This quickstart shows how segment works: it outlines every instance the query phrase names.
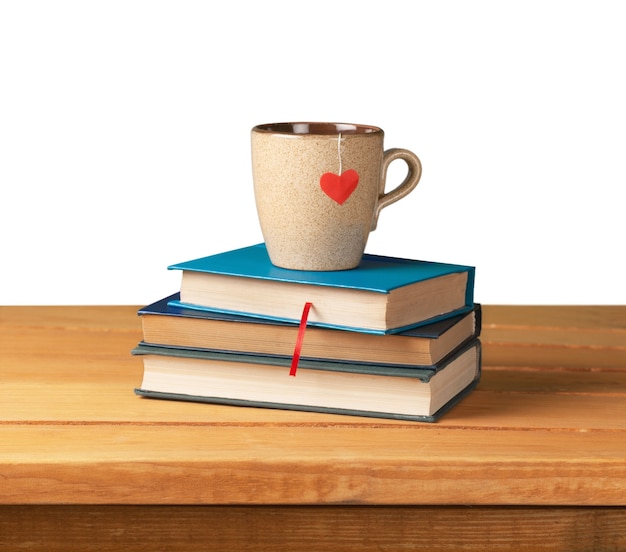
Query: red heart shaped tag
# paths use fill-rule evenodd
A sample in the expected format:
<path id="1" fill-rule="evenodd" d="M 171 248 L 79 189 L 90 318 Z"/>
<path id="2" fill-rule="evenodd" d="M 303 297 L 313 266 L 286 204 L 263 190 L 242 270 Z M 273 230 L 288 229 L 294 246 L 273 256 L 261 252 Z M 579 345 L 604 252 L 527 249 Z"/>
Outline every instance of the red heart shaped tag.
<path id="1" fill-rule="evenodd" d="M 344 172 L 340 175 L 333 173 L 324 173 L 320 179 L 320 185 L 325 194 L 336 202 L 341 205 L 347 200 L 357 187 L 359 179 L 358 173 L 351 169 Z"/>

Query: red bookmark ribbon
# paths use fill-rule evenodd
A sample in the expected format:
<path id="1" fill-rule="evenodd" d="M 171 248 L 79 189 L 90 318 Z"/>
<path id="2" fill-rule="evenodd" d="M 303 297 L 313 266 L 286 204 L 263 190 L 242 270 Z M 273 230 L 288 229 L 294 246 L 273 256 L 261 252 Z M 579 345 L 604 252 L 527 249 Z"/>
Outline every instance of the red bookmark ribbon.
<path id="1" fill-rule="evenodd" d="M 306 329 L 307 321 L 309 313 L 312 303 L 307 301 L 304 306 L 300 323 L 298 331 L 297 338 L 292 358 L 291 367 L 289 375 L 295 377 L 300 357 L 304 335 Z"/>

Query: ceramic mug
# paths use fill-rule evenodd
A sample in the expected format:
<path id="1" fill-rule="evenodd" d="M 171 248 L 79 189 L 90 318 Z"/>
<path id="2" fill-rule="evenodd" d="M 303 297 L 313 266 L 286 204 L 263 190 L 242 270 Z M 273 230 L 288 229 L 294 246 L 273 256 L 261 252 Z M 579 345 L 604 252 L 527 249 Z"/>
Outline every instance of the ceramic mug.
<path id="1" fill-rule="evenodd" d="M 352 269 L 360 263 L 370 231 L 375 229 L 381 210 L 409 194 L 418 184 L 422 170 L 419 158 L 409 150 L 396 148 L 385 151 L 383 146 L 384 132 L 379 127 L 356 124 L 309 122 L 288 122 L 257 125 L 251 131 L 252 166 L 255 199 L 260 225 L 271 262 L 277 266 L 295 270 L 329 271 Z M 404 181 L 388 192 L 384 191 L 389 163 L 401 158 L 409 168 Z"/>

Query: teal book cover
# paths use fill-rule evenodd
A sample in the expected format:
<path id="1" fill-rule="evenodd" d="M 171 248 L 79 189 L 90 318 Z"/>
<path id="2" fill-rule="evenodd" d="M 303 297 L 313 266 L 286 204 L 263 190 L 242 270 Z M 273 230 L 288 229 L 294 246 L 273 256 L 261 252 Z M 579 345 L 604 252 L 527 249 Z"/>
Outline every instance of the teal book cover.
<path id="1" fill-rule="evenodd" d="M 469 306 L 473 303 L 474 275 L 475 268 L 469 266 L 365 254 L 358 268 L 338 271 L 302 271 L 280 268 L 271 263 L 264 243 L 246 247 L 171 265 L 167 269 L 210 273 L 249 278 L 363 290 L 386 294 L 394 289 L 417 282 L 438 277 L 457 272 L 468 272 L 470 277 L 468 281 L 466 301 Z"/>
<path id="2" fill-rule="evenodd" d="M 355 306 L 355 302 L 338 294 L 342 290 L 369 294 L 389 308 L 393 297 L 405 289 L 462 274 L 464 278 L 458 302 L 452 306 L 447 304 L 439 310 L 436 304 L 428 305 L 429 311 L 421 315 L 422 306 L 435 301 L 415 300 L 414 305 L 402 298 L 399 307 L 394 311 L 411 311 L 396 324 L 378 320 L 368 327 L 359 320 L 354 322 L 321 317 L 309 319 L 309 325 L 373 333 L 395 333 L 467 312 L 474 308 L 474 290 L 475 268 L 471 266 L 366 254 L 357 268 L 339 271 L 300 271 L 281 268 L 272 264 L 263 243 L 171 265 L 167 269 L 183 271 L 182 299 L 170 301 L 172 307 L 206 310 L 293 322 L 297 322 L 307 297 L 298 298 L 292 295 L 293 304 L 289 315 L 273 312 L 275 304 L 265 305 L 265 309 L 250 304 L 250 308 L 233 308 L 221 303 L 227 294 L 215 295 L 208 301 L 188 300 L 189 294 L 185 292 L 185 274 L 230 276 L 238 281 L 248 281 L 250 286 L 258 286 L 264 282 L 283 283 L 287 286 L 278 295 L 274 295 L 275 303 L 286 300 L 283 292 L 298 286 L 303 289 L 314 287 L 332 293 L 335 299 L 345 299 L 347 307 Z M 448 302 L 450 297 L 442 293 L 436 301 Z M 256 300 L 257 295 L 249 292 L 248 296 Z M 204 289 L 211 291 L 212 285 L 207 284 Z M 370 312 L 362 312 L 362 321 Z M 197 279 L 193 291 L 197 289 Z"/>

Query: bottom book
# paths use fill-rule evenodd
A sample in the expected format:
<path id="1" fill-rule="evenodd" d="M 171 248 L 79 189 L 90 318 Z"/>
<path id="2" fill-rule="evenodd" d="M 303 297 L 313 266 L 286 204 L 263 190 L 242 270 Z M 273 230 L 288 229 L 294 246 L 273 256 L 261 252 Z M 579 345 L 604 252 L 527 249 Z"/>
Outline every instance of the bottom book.
<path id="1" fill-rule="evenodd" d="M 219 404 L 317 412 L 416 421 L 434 422 L 472 390 L 479 381 L 481 372 L 481 345 L 477 338 L 450 354 L 438 364 L 431 366 L 396 366 L 301 359 L 295 377 L 289 376 L 289 359 L 268 356 L 250 355 L 139 344 L 132 352 L 143 357 L 144 369 L 143 381 L 140 388 L 135 389 L 136 394 L 150 398 L 203 402 Z"/>

